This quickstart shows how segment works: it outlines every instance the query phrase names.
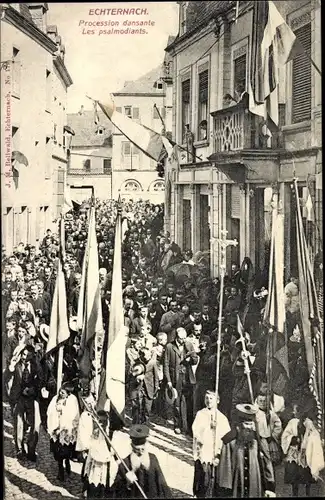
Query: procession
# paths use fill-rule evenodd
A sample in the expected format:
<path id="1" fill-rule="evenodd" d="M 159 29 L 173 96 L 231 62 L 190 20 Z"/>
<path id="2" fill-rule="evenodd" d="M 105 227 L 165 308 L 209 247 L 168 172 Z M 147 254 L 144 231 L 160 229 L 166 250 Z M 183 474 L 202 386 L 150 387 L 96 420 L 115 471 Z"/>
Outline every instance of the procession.
<path id="1" fill-rule="evenodd" d="M 166 8 L 178 34 L 173 37 L 161 18 L 162 3 L 146 3 L 146 8 L 114 9 L 87 9 L 93 13 L 124 16 L 154 15 L 164 31 L 164 61 L 157 69 L 127 79 L 122 89 L 97 100 L 95 86 L 77 113 L 66 113 L 68 89 L 73 83 L 66 66 L 65 51 L 72 47 L 68 23 L 63 23 L 59 4 L 5 4 L 1 11 L 1 23 L 14 38 L 14 25 L 45 49 L 46 86 L 35 101 L 35 120 L 24 129 L 23 89 L 31 79 L 23 43 L 13 42 L 13 56 L 0 64 L 11 102 L 5 118 L 10 122 L 11 156 L 10 173 L 3 163 L 2 288 L 3 443 L 6 499 L 37 500 L 135 498 L 208 498 L 321 497 L 325 495 L 324 420 L 323 279 L 321 148 L 318 138 L 320 72 L 316 38 L 320 33 L 318 2 L 264 2 L 166 2 Z M 62 22 L 66 44 L 46 16 Z M 68 4 L 71 20 L 80 19 L 80 4 Z M 156 26 L 153 20 L 130 22 Z M 7 122 L 2 129 L 2 139 L 6 142 Z M 286 92 L 290 93 L 290 104 L 284 104 Z M 12 48 L 1 39 L 7 54 Z M 44 133 L 44 148 L 38 138 Z"/>

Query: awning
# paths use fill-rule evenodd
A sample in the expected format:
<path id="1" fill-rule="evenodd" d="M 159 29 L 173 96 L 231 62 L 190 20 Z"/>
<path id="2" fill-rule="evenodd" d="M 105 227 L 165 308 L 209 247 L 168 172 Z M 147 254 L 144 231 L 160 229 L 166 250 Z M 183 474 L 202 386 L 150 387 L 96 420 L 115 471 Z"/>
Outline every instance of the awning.
<path id="1" fill-rule="evenodd" d="M 74 136 L 75 134 L 74 130 L 69 126 L 67 125 L 64 126 L 64 131 L 69 133 L 70 134 Z"/>

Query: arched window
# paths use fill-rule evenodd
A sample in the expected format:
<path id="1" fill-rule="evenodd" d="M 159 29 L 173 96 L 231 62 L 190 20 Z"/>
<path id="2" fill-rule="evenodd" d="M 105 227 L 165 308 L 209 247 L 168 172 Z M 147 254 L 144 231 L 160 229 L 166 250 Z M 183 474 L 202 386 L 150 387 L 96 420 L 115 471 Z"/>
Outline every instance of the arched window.
<path id="1" fill-rule="evenodd" d="M 142 187 L 140 183 L 138 181 L 134 180 L 129 180 L 124 183 L 122 190 L 122 191 L 127 192 L 135 192 L 142 191 Z"/>
<path id="2" fill-rule="evenodd" d="M 158 181 L 154 181 L 150 187 L 150 190 L 156 192 L 166 191 L 165 190 L 165 182 L 162 180 L 156 180 Z"/>

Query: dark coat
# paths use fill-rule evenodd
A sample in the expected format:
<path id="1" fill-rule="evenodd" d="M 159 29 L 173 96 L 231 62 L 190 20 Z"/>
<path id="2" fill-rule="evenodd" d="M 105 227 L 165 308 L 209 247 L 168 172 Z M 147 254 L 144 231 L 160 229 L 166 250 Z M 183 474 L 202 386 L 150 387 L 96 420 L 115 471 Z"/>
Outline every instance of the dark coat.
<path id="1" fill-rule="evenodd" d="M 171 493 L 159 464 L 157 457 L 153 454 L 149 453 L 150 461 L 150 466 L 148 471 L 141 466 L 136 472 L 136 474 L 139 483 L 147 497 L 148 498 L 171 498 Z M 119 465 L 117 473 L 113 486 L 112 484 L 113 498 L 142 498 L 142 495 L 135 484 L 128 486 L 125 476 L 125 468 L 121 463 Z M 129 455 L 124 460 L 129 470 L 131 470 L 131 460 Z"/>
<path id="2" fill-rule="evenodd" d="M 155 357 L 154 356 L 145 366 L 145 373 L 143 383 L 143 387 L 145 395 L 149 399 L 153 399 L 157 393 L 159 389 L 159 374 L 157 364 Z"/>
<path id="3" fill-rule="evenodd" d="M 8 368 L 5 374 L 5 381 L 8 383 L 12 380 L 11 386 L 8 392 L 9 400 L 11 404 L 15 404 L 19 401 L 21 397 L 27 396 L 26 392 L 28 392 L 28 396 L 34 399 L 38 399 L 43 382 L 43 373 L 41 368 L 39 364 L 33 359 L 30 363 L 31 369 L 27 380 L 23 382 L 23 366 L 20 360 L 15 367 L 14 372 L 10 372 Z M 26 388 L 29 391 L 25 391 Z"/>
<path id="4" fill-rule="evenodd" d="M 183 356 L 181 353 L 175 341 L 167 344 L 164 359 L 163 371 L 166 382 L 171 382 L 174 388 L 175 388 L 179 391 L 183 385 L 194 385 L 196 381 L 193 372 L 190 367 L 197 364 L 199 357 L 193 350 L 193 346 L 189 343 L 184 344 Z M 189 360 L 185 360 L 186 356 L 190 353 Z"/>

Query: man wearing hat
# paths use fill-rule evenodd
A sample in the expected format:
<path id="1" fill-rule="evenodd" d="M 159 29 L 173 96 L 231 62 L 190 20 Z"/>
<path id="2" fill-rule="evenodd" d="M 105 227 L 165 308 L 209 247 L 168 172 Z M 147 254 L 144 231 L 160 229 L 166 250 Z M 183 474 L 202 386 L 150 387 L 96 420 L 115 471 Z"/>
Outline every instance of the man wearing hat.
<path id="1" fill-rule="evenodd" d="M 238 404 L 236 408 L 238 412 L 238 423 L 235 431 L 231 431 L 228 435 L 224 437 L 224 443 L 230 443 L 232 467 L 233 473 L 233 498 L 239 498 L 270 497 L 275 497 L 275 477 L 272 463 L 270 458 L 268 449 L 263 441 L 259 440 L 256 431 L 256 415 L 258 411 L 258 407 L 251 404 Z"/>
<path id="2" fill-rule="evenodd" d="M 120 463 L 118 469 L 112 488 L 114 498 L 144 498 L 136 483 L 140 486 L 145 494 L 149 498 L 171 498 L 171 492 L 168 486 L 156 456 L 147 451 L 147 441 L 149 434 L 149 428 L 144 425 L 133 425 L 130 430 L 130 434 L 132 451 L 124 460 L 125 464 L 129 470 L 127 472 L 124 465 Z"/>

